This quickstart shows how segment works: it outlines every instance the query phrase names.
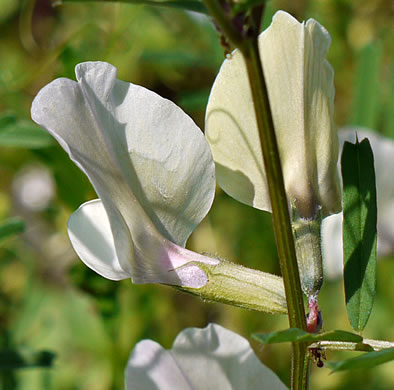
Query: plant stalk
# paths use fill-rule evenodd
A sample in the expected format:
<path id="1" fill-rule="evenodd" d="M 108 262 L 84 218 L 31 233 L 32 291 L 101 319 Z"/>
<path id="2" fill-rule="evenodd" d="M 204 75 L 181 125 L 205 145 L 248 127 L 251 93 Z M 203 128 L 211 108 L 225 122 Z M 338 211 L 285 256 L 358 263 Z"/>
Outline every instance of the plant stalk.
<path id="1" fill-rule="evenodd" d="M 218 0 L 204 0 L 205 5 L 227 38 L 240 50 L 244 57 L 253 99 L 257 123 L 271 202 L 273 223 L 276 241 L 285 290 L 290 327 L 307 330 L 306 326 L 304 304 L 291 225 L 279 153 L 264 75 L 258 47 L 258 37 L 257 30 L 254 35 L 243 38 L 235 29 L 233 25 L 223 10 Z M 291 390 L 304 390 L 308 388 L 308 375 L 309 359 L 306 343 L 292 343 L 292 363 Z"/>
<path id="2" fill-rule="evenodd" d="M 296 255 L 283 177 L 278 147 L 275 134 L 272 116 L 269 103 L 268 94 L 258 47 L 257 37 L 247 41 L 248 45 L 245 45 L 242 51 L 245 61 L 252 93 L 264 163 L 271 201 L 273 224 L 285 289 L 290 327 L 294 327 L 306 330 L 305 313 Z M 307 389 L 308 377 L 308 360 L 306 346 L 302 343 L 292 343 L 292 364 L 291 389 L 296 390 Z"/>
<path id="3" fill-rule="evenodd" d="M 363 342 L 353 342 L 331 341 L 320 341 L 309 345 L 308 349 L 315 348 L 319 348 L 323 350 L 353 351 L 361 351 L 365 352 L 380 351 L 387 348 L 394 348 L 394 343 L 388 341 L 369 339 L 363 339 Z"/>

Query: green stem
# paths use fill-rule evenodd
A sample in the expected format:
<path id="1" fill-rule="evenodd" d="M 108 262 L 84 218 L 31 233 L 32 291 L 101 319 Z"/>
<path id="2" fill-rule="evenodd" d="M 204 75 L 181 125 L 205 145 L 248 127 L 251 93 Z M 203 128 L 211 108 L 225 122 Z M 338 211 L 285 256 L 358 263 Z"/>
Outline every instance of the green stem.
<path id="1" fill-rule="evenodd" d="M 306 330 L 305 313 L 296 255 L 282 171 L 278 147 L 276 139 L 272 117 L 264 75 L 258 47 L 258 38 L 257 33 L 250 37 L 242 39 L 226 16 L 218 0 L 204 0 L 205 5 L 220 27 L 223 32 L 232 43 L 239 48 L 244 57 L 253 99 L 264 163 L 271 201 L 273 223 L 285 290 L 290 327 Z M 308 372 L 309 360 L 306 345 L 299 343 L 292 343 L 292 365 L 291 386 L 292 390 L 302 390 L 308 388 Z"/>
<path id="2" fill-rule="evenodd" d="M 307 350 L 307 345 L 303 343 L 292 343 L 292 360 L 291 383 L 291 389 L 297 389 L 304 390 L 309 388 L 309 380 L 310 362 L 309 353 Z"/>
<path id="3" fill-rule="evenodd" d="M 285 289 L 290 327 L 294 327 L 306 330 L 304 304 L 291 225 L 280 159 L 269 102 L 267 89 L 258 47 L 257 37 L 249 41 L 242 51 L 245 61 L 254 104 L 260 140 L 271 202 L 273 223 L 281 268 Z M 307 366 L 306 347 L 303 343 L 292 345 L 292 371 L 291 388 L 295 390 L 306 389 L 308 372 Z"/>
<path id="4" fill-rule="evenodd" d="M 286 195 L 279 154 L 269 103 L 267 91 L 257 44 L 257 40 L 253 40 L 243 54 L 245 59 L 248 74 L 254 103 L 267 180 L 269 189 L 272 209 L 272 215 L 277 247 L 281 265 L 281 269 L 284 282 L 289 313 L 289 322 L 291 327 L 297 327 L 306 331 L 304 307 L 295 249 Z"/>

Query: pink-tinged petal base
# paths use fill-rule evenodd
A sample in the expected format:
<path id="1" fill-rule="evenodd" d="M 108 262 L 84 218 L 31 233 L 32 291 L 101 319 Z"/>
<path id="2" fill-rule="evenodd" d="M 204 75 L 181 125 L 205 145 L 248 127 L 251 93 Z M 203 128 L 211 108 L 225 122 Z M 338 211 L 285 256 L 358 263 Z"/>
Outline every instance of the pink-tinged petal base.
<path id="1" fill-rule="evenodd" d="M 82 205 L 70 218 L 68 224 L 68 233 L 73 246 L 78 255 L 85 264 L 99 274 L 111 280 L 119 280 L 129 278 L 135 283 L 159 283 L 182 286 L 193 288 L 200 288 L 208 282 L 205 272 L 198 267 L 199 262 L 213 265 L 218 264 L 219 260 L 201 255 L 179 246 L 158 235 L 152 236 L 147 233 L 142 232 L 137 241 L 140 246 L 133 246 L 127 228 L 120 215 L 109 217 L 101 200 L 93 200 Z M 119 254 L 131 260 L 125 266 L 118 259 Z M 118 242 L 123 245 L 115 250 L 114 233 L 118 238 Z"/>

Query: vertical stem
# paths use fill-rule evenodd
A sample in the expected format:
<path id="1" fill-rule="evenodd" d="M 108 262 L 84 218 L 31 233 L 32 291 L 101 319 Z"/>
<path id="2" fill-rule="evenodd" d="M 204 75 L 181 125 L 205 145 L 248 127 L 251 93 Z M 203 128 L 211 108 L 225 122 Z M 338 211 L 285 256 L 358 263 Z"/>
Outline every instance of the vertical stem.
<path id="1" fill-rule="evenodd" d="M 305 312 L 294 243 L 280 159 L 269 102 L 267 89 L 258 47 L 257 37 L 247 41 L 241 50 L 244 56 L 254 104 L 260 139 L 271 202 L 273 223 L 283 279 L 285 288 L 290 328 L 294 327 L 306 330 Z M 306 346 L 300 343 L 292 343 L 292 363 L 291 388 L 299 390 L 307 388 L 308 378 L 308 360 Z"/>
<path id="2" fill-rule="evenodd" d="M 230 18 L 225 14 L 219 0 L 204 0 L 205 5 L 220 27 L 222 31 L 227 37 L 243 54 L 245 61 L 254 104 L 265 169 L 269 190 L 272 209 L 273 224 L 285 289 L 290 327 L 294 327 L 306 330 L 305 312 L 293 237 L 280 159 L 264 75 L 258 47 L 258 37 L 256 32 L 251 36 L 243 36 L 243 32 L 235 29 Z M 292 348 L 292 365 L 291 386 L 292 390 L 304 390 L 308 388 L 308 372 L 309 360 L 305 344 L 293 343 Z"/>
<path id="3" fill-rule="evenodd" d="M 305 315 L 301 288 L 294 243 L 288 208 L 288 204 L 284 184 L 278 147 L 276 140 L 271 112 L 269 108 L 269 103 L 267 90 L 263 74 L 262 64 L 260 58 L 256 39 L 252 41 L 244 53 L 245 60 L 254 103 L 265 168 L 271 201 L 273 222 L 277 246 L 282 269 L 281 269 L 284 282 L 289 313 L 289 320 L 290 326 L 305 329 Z"/>

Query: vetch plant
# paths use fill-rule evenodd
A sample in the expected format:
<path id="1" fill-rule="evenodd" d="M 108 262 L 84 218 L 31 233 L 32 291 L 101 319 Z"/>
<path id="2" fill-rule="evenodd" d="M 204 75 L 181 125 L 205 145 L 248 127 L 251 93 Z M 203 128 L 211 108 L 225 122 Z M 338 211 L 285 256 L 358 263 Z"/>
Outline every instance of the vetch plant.
<path id="1" fill-rule="evenodd" d="M 342 197 L 337 165 L 339 155 L 337 135 L 333 119 L 334 90 L 332 69 L 326 58 L 330 37 L 326 29 L 313 19 L 301 23 L 283 11 L 276 13 L 270 27 L 260 34 L 264 5 L 253 2 L 237 3 L 206 0 L 200 11 L 209 11 L 227 48 L 231 45 L 237 48 L 222 65 L 211 92 L 207 107 L 205 137 L 191 119 L 175 104 L 142 87 L 116 79 L 116 67 L 104 62 L 86 62 L 76 66 L 76 81 L 63 78 L 54 81 L 42 89 L 34 99 L 31 112 L 33 120 L 53 135 L 75 164 L 87 175 L 99 198 L 85 203 L 69 217 L 68 232 L 74 249 L 84 263 L 99 274 L 111 280 L 130 279 L 135 283 L 161 283 L 197 295 L 205 299 L 288 316 L 290 328 L 267 335 L 255 334 L 254 338 L 263 343 L 292 342 L 291 389 L 308 389 L 310 362 L 313 358 L 321 368 L 325 349 L 373 351 L 366 359 L 370 366 L 392 359 L 392 343 L 364 338 L 360 335 L 340 330 L 320 332 L 321 320 L 317 299 L 323 280 L 320 230 L 323 218 L 344 210 L 344 267 L 355 272 L 345 274 L 345 289 L 349 320 L 356 331 L 363 331 L 370 314 L 375 292 L 376 204 L 373 156 L 368 140 L 345 145 L 341 155 Z M 141 341 L 132 352 L 126 370 L 126 389 L 175 389 L 200 387 L 206 389 L 285 388 L 276 376 L 259 362 L 244 339 L 217 325 L 210 325 L 205 330 L 187 329 L 179 335 L 170 351 L 151 341 Z M 211 208 L 215 189 L 215 171 L 220 186 L 235 199 L 258 209 L 271 212 L 282 274 L 282 278 L 238 265 L 214 256 L 202 255 L 184 248 L 187 239 Z M 306 317 L 302 289 L 307 298 L 310 311 Z M 353 368 L 360 364 L 357 360 L 344 366 Z"/>
<path id="2" fill-rule="evenodd" d="M 287 313 L 282 280 L 277 276 L 252 270 L 184 249 L 188 237 L 210 209 L 214 197 L 215 183 L 214 165 L 208 145 L 202 133 L 187 115 L 173 103 L 142 87 L 116 79 L 116 69 L 111 64 L 100 62 L 87 62 L 76 66 L 77 82 L 62 78 L 54 81 L 40 91 L 32 104 L 32 118 L 54 136 L 76 164 L 89 178 L 100 198 L 83 204 L 69 219 L 68 230 L 73 247 L 83 262 L 102 276 L 114 280 L 131 278 L 134 283 L 159 283 L 177 286 L 204 297 L 270 312 Z"/>

